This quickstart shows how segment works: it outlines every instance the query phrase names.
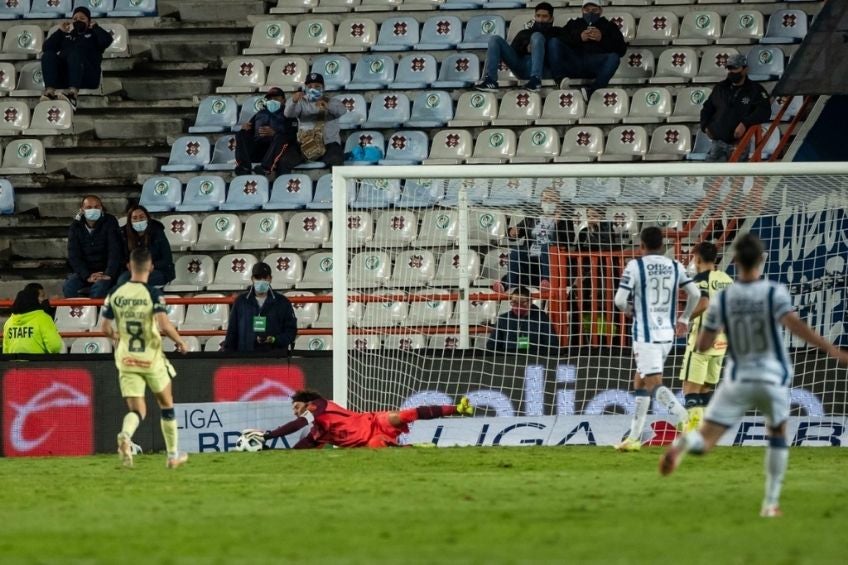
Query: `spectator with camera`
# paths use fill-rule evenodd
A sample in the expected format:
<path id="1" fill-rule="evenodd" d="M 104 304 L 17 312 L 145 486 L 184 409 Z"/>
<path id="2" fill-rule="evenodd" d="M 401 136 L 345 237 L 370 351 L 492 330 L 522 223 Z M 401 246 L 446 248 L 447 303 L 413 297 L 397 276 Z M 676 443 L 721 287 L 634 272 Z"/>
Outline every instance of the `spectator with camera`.
<path id="1" fill-rule="evenodd" d="M 339 166 L 344 162 L 343 148 L 341 142 L 339 118 L 345 114 L 347 110 L 339 100 L 329 98 L 324 91 L 324 77 L 317 73 L 310 73 L 306 78 L 304 86 L 285 102 L 284 114 L 286 118 L 294 118 L 298 119 L 297 144 L 282 155 L 278 166 L 284 170 L 289 170 L 307 161 L 321 161 L 328 167 Z"/>
<path id="2" fill-rule="evenodd" d="M 104 298 L 115 284 L 119 275 L 123 271 L 125 260 L 124 245 L 117 219 L 106 212 L 100 198 L 95 195 L 87 195 L 82 200 L 80 209 L 70 226 L 68 238 L 68 261 L 72 270 L 63 286 L 63 293 L 66 298 L 73 298 L 84 295 L 94 298 Z"/>

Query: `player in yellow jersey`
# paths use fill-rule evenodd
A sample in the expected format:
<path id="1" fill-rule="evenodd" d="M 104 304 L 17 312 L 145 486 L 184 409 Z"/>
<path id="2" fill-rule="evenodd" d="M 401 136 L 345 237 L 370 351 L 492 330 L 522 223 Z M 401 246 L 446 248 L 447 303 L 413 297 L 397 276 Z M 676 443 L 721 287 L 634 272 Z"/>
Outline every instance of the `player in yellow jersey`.
<path id="1" fill-rule="evenodd" d="M 693 248 L 692 261 L 697 273 L 693 279 L 701 291 L 701 297 L 691 319 L 691 327 L 680 377 L 683 383 L 684 404 L 689 415 L 684 431 L 696 430 L 703 418 L 704 408 L 708 403 L 719 380 L 723 361 L 727 346 L 725 333 L 719 333 L 712 348 L 702 353 L 697 352 L 695 347 L 703 316 L 710 302 L 717 293 L 732 284 L 733 280 L 724 272 L 716 269 L 717 247 L 712 242 L 701 242 Z"/>
<path id="2" fill-rule="evenodd" d="M 149 273 L 154 269 L 149 251 L 144 247 L 132 251 L 129 265 L 132 275 L 130 280 L 113 290 L 105 299 L 103 315 L 102 330 L 115 344 L 115 360 L 119 375 L 120 389 L 128 407 L 118 439 L 118 453 L 124 465 L 129 467 L 133 464 L 131 438 L 146 414 L 145 387 L 149 386 L 161 409 L 161 427 L 168 453 L 167 468 L 177 468 L 187 461 L 187 454 L 178 452 L 177 431 L 171 385 L 171 380 L 175 375 L 175 371 L 163 353 L 160 329 L 176 343 L 177 351 L 184 353 L 187 347 L 167 316 L 165 300 L 160 291 L 147 285 Z"/>

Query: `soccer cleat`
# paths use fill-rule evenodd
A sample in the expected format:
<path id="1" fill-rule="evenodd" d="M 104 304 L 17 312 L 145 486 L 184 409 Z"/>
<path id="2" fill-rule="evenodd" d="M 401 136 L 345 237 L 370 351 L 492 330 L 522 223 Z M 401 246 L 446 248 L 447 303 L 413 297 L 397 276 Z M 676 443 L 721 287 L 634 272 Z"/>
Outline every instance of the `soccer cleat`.
<path id="1" fill-rule="evenodd" d="M 629 438 L 627 438 L 614 446 L 615 450 L 621 452 L 638 452 L 641 448 L 641 442 L 637 440 Z"/>
<path id="2" fill-rule="evenodd" d="M 760 516 L 768 518 L 781 517 L 784 515 L 777 504 L 764 504 L 761 509 Z"/>
<path id="3" fill-rule="evenodd" d="M 490 78 L 486 76 L 479 83 L 475 84 L 474 88 L 479 91 L 488 92 L 497 92 L 499 87 L 497 82 Z"/>
<path id="4" fill-rule="evenodd" d="M 682 432 L 687 433 L 698 429 L 703 418 L 704 411 L 704 407 L 693 407 L 688 410 L 689 414 L 689 418 L 684 424 Z"/>
<path id="5" fill-rule="evenodd" d="M 123 466 L 128 467 L 133 467 L 133 445 L 128 434 L 122 432 L 118 434 L 118 448 L 117 450 Z"/>
<path id="6" fill-rule="evenodd" d="M 462 397 L 459 403 L 456 407 L 457 413 L 462 416 L 473 416 L 474 412 L 474 408 L 467 397 Z"/>
<path id="7" fill-rule="evenodd" d="M 673 445 L 661 456 L 659 464 L 659 471 L 662 476 L 667 476 L 674 472 L 680 463 L 684 453 L 683 449 L 675 444 Z"/>
<path id="8" fill-rule="evenodd" d="M 188 458 L 188 453 L 179 453 L 173 457 L 169 456 L 167 460 L 166 467 L 169 469 L 174 469 L 181 466 L 187 462 Z"/>

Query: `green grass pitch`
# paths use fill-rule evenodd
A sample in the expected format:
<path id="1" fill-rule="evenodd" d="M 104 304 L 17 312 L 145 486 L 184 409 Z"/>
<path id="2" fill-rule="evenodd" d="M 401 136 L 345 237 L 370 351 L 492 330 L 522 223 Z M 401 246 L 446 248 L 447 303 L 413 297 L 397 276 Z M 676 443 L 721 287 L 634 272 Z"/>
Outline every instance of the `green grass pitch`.
<path id="1" fill-rule="evenodd" d="M 793 448 L 782 501 L 785 517 L 767 520 L 757 517 L 763 486 L 762 448 L 723 448 L 703 459 L 688 457 L 674 476 L 662 479 L 657 473 L 658 448 L 621 455 L 608 448 L 567 447 L 563 448 L 495 448 L 332 450 L 194 455 L 183 469 L 165 470 L 163 454 L 138 456 L 133 470 L 119 468 L 117 457 L 0 459 L 0 563 L 197 563 L 331 563 L 396 564 L 604 563 L 817 564 L 846 562 L 845 532 L 848 527 L 848 451 L 836 448 Z"/>

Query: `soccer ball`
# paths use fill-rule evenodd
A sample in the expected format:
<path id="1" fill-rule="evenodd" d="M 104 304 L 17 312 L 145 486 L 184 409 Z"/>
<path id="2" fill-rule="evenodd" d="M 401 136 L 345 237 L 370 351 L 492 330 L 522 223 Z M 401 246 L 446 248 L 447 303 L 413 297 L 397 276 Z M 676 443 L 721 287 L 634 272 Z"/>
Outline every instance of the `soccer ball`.
<path id="1" fill-rule="evenodd" d="M 236 442 L 234 451 L 245 452 L 257 452 L 262 450 L 264 446 L 263 432 L 259 430 L 249 429 L 243 430 Z"/>

